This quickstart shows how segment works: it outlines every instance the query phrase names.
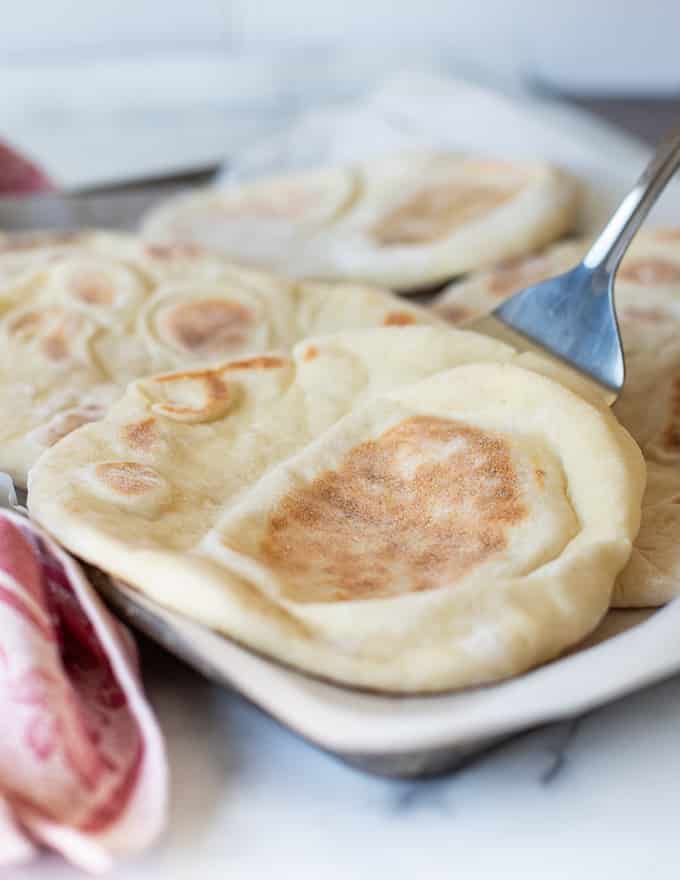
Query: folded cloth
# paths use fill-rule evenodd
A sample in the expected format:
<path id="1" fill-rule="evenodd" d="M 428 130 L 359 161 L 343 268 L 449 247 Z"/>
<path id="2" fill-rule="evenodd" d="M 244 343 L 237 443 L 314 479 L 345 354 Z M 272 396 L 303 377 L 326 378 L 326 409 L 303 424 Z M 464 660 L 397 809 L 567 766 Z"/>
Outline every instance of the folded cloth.
<path id="1" fill-rule="evenodd" d="M 0 195 L 20 195 L 53 190 L 54 186 L 47 175 L 34 163 L 20 155 L 6 143 L 0 141 Z"/>
<path id="2" fill-rule="evenodd" d="M 25 517 L 13 512 L 0 510 L 0 804 L 0 867 L 30 859 L 42 845 L 57 851 L 73 863 L 91 872 L 105 872 L 117 858 L 144 849 L 154 840 L 164 824 L 167 792 L 167 769 L 162 736 L 141 687 L 135 646 L 128 631 L 109 614 L 77 563 Z"/>

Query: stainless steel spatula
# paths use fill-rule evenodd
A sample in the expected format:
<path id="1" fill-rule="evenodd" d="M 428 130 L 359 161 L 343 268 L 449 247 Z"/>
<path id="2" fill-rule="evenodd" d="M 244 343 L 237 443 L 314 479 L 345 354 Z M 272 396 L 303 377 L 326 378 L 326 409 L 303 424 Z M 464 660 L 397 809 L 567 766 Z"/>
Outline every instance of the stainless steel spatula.
<path id="1" fill-rule="evenodd" d="M 598 237 L 581 263 L 568 272 L 523 290 L 504 302 L 489 315 L 471 322 L 465 327 L 510 343 L 520 351 L 532 351 L 558 359 L 597 384 L 611 405 L 622 391 L 624 379 L 624 359 L 613 300 L 615 274 L 622 258 L 644 219 L 680 164 L 680 130 L 676 130 L 661 142 L 652 160 Z"/>

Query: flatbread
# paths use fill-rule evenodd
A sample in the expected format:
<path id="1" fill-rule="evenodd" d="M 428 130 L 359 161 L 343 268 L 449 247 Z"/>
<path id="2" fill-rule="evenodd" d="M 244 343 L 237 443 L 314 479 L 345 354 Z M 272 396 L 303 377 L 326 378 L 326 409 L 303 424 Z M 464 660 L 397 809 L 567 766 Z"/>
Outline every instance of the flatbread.
<path id="1" fill-rule="evenodd" d="M 626 380 L 623 393 L 613 410 L 641 446 L 649 468 L 649 483 L 643 504 L 642 524 L 630 564 L 618 579 L 612 604 L 618 607 L 641 607 L 661 605 L 680 594 L 680 229 L 658 229 L 637 235 L 618 273 L 615 286 L 616 304 L 626 357 Z M 574 241 L 555 246 L 540 254 L 505 265 L 452 286 L 441 295 L 434 306 L 436 313 L 456 324 L 461 324 L 494 308 L 501 301 L 524 287 L 571 268 L 586 253 L 587 241 Z"/>
<path id="2" fill-rule="evenodd" d="M 142 224 L 143 235 L 150 241 L 165 243 L 193 243 L 213 248 L 231 258 L 280 271 L 297 278 L 351 279 L 383 284 L 400 291 L 422 288 L 512 256 L 521 255 L 550 242 L 569 231 L 576 218 L 578 191 L 573 180 L 546 163 L 491 160 L 440 152 L 412 152 L 347 166 L 277 177 L 175 197 L 151 211 Z"/>
<path id="3" fill-rule="evenodd" d="M 104 420 L 77 430 L 43 455 L 30 474 L 30 512 L 70 550 L 164 604 L 281 661 L 340 682 L 397 692 L 435 691 L 500 680 L 554 657 L 592 631 L 606 611 L 616 575 L 626 563 L 638 525 L 645 468 L 637 446 L 604 405 L 588 403 L 556 381 L 524 367 L 511 348 L 479 335 L 428 326 L 328 335 L 297 344 L 290 357 L 266 355 L 247 364 L 232 361 L 210 369 L 167 374 L 132 383 Z"/>
<path id="4" fill-rule="evenodd" d="M 133 237 L 117 234 L 82 232 L 50 235 L 0 237 L 0 407 L 0 471 L 8 471 L 19 484 L 25 485 L 27 472 L 41 452 L 77 426 L 101 417 L 130 380 L 153 373 L 233 357 L 248 357 L 271 348 L 284 350 L 308 335 L 349 328 L 437 321 L 430 313 L 398 300 L 386 291 L 355 284 L 293 283 L 272 275 L 238 267 L 193 246 L 150 246 Z"/>

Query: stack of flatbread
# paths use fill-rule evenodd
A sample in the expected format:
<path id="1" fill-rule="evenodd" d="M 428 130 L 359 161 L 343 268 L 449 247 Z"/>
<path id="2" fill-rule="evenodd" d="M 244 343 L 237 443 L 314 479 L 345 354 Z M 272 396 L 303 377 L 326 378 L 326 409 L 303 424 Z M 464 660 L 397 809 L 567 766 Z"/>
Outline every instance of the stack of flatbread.
<path id="1" fill-rule="evenodd" d="M 359 280 L 383 284 L 397 290 L 409 290 L 445 281 L 459 274 L 541 247 L 570 230 L 577 216 L 578 190 L 572 179 L 546 163 L 491 160 L 442 152 L 412 152 L 342 167 L 283 176 L 218 190 L 210 189 L 172 199 L 151 212 L 142 225 L 146 239 L 161 244 L 188 243 L 209 247 L 231 258 L 284 272 L 293 277 Z"/>
<path id="2" fill-rule="evenodd" d="M 27 472 L 40 453 L 70 431 L 102 416 L 131 380 L 160 371 L 222 360 L 228 357 L 249 357 L 267 350 L 287 351 L 295 342 L 310 335 L 349 328 L 439 321 L 431 314 L 382 290 L 356 284 L 292 283 L 280 277 L 236 266 L 217 256 L 210 256 L 194 246 L 150 246 L 131 236 L 99 232 L 0 237 L 0 468 L 25 486 Z"/>
<path id="3" fill-rule="evenodd" d="M 629 366 L 628 385 L 614 413 L 558 366 L 519 354 L 505 344 L 450 325 L 483 313 L 524 284 L 574 264 L 585 247 L 577 241 L 534 253 L 570 229 L 577 204 L 575 183 L 550 166 L 420 154 L 181 198 L 161 208 L 145 222 L 145 239 L 101 233 L 0 239 L 0 401 L 7 419 L 0 430 L 0 468 L 29 483 L 29 510 L 66 548 L 163 604 L 285 663 L 341 683 L 402 693 L 437 691 L 486 683 L 517 675 L 576 646 L 596 628 L 610 605 L 660 604 L 676 593 L 674 540 L 680 485 L 672 466 L 680 452 L 675 371 L 680 375 L 680 348 L 675 341 L 680 287 L 680 244 L 668 231 L 640 240 L 619 274 L 619 298 Z M 423 310 L 365 282 L 378 281 L 409 290 L 480 269 L 442 295 L 435 310 Z M 266 266 L 267 270 L 238 267 L 225 257 Z M 303 282 L 271 275 L 283 267 Z M 309 278 L 344 278 L 339 284 Z"/>
<path id="4" fill-rule="evenodd" d="M 279 659 L 340 682 L 394 691 L 419 692 L 473 685 L 515 675 L 562 652 L 592 631 L 608 608 L 615 579 L 627 562 L 639 522 L 645 468 L 639 449 L 604 404 L 588 401 L 502 344 L 476 334 L 434 327 L 407 327 L 337 333 L 300 342 L 291 354 L 162 375 L 132 383 L 103 420 L 73 432 L 41 457 L 30 474 L 29 509 L 66 547 L 164 604 Z"/>

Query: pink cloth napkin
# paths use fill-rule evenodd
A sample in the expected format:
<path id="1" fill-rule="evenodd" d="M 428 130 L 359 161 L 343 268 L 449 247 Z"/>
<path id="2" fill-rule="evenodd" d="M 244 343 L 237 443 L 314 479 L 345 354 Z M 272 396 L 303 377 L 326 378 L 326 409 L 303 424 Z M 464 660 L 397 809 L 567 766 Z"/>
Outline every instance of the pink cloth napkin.
<path id="1" fill-rule="evenodd" d="M 19 195 L 51 190 L 55 187 L 47 175 L 37 165 L 20 155 L 6 143 L 0 141 L 0 195 Z"/>
<path id="2" fill-rule="evenodd" d="M 136 649 L 130 634 L 106 609 L 76 562 L 28 519 L 0 509 L 0 868 L 33 859 L 43 846 L 55 850 L 76 865 L 94 873 L 108 870 L 116 859 L 144 849 L 155 840 L 165 821 L 168 777 L 163 739 L 140 682 Z M 0 141 L 0 196 L 24 194 L 55 189 L 42 170 Z"/>
<path id="3" fill-rule="evenodd" d="M 162 735 L 140 685 L 136 648 L 127 630 L 108 612 L 75 561 L 47 536 L 21 515 L 1 510 L 0 523 L 0 867 L 31 859 L 42 845 L 57 851 L 76 865 L 93 872 L 107 871 L 116 859 L 148 847 L 164 824 L 167 793 L 167 769 Z"/>

